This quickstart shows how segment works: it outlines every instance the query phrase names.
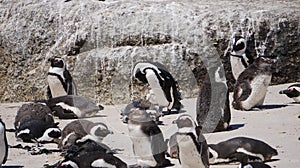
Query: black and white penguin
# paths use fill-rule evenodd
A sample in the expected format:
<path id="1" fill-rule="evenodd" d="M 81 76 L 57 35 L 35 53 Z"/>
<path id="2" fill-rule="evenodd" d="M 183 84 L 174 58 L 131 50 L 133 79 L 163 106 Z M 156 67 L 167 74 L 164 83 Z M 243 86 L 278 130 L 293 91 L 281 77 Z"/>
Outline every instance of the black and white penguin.
<path id="1" fill-rule="evenodd" d="M 26 121 L 35 120 L 41 120 L 47 123 L 54 123 L 54 121 L 51 109 L 47 106 L 43 104 L 39 103 L 27 103 L 25 104 L 24 104 L 18 109 L 14 124 L 15 129 L 18 129 L 20 125 L 20 123 L 25 123 Z"/>
<path id="2" fill-rule="evenodd" d="M 279 94 L 284 94 L 288 96 L 290 98 L 294 99 L 295 102 L 300 103 L 300 84 L 292 84 L 294 85 L 290 85 L 287 89 L 283 90 L 280 91 Z"/>
<path id="3" fill-rule="evenodd" d="M 254 60 L 256 53 L 252 53 L 255 52 L 255 44 L 251 44 L 254 43 L 254 33 L 252 33 L 248 36 L 250 37 L 244 37 L 240 31 L 235 33 L 233 38 L 232 41 L 230 57 L 230 61 L 232 73 L 235 79 L 237 80 L 238 76 L 251 64 L 255 61 Z"/>
<path id="4" fill-rule="evenodd" d="M 127 105 L 126 106 L 124 110 L 122 110 L 121 115 L 122 116 L 121 118 L 124 124 L 128 122 L 128 116 L 132 109 L 140 108 L 138 109 L 143 110 L 144 110 L 148 113 L 149 113 L 152 120 L 155 121 L 159 121 L 159 116 L 160 118 L 163 114 L 158 111 L 160 110 L 156 108 L 150 101 L 142 99 L 133 100 L 133 101 Z"/>
<path id="5" fill-rule="evenodd" d="M 48 71 L 47 78 L 48 85 L 46 93 L 47 97 L 47 99 L 55 97 L 67 95 L 71 95 L 75 94 L 74 91 L 75 87 L 73 85 L 73 81 L 70 73 L 67 69 L 67 66 L 65 60 L 60 57 L 56 57 L 52 58 L 47 59 L 50 63 L 50 67 Z"/>
<path id="6" fill-rule="evenodd" d="M 231 118 L 231 114 L 229 100 L 229 93 L 228 88 L 226 82 L 225 74 L 222 66 L 210 67 L 203 82 L 197 99 L 196 108 L 196 120 L 199 126 L 202 126 L 202 133 L 208 133 L 227 130 L 229 126 Z"/>
<path id="7" fill-rule="evenodd" d="M 176 150 L 170 150 L 171 155 L 172 157 L 177 156 L 182 167 L 187 168 L 195 168 L 193 167 L 207 168 L 209 167 L 208 146 L 204 136 L 201 133 L 201 126 L 197 126 L 197 125 L 194 121 L 191 116 L 187 114 L 183 114 L 178 117 L 173 123 L 177 125 L 178 129 L 176 133 L 172 135 L 172 137 L 169 142 L 169 146 Z"/>
<path id="8" fill-rule="evenodd" d="M 62 131 L 62 135 L 58 146 L 61 149 L 66 149 L 72 145 L 73 145 L 77 143 L 82 143 L 88 140 L 93 140 L 93 141 L 101 143 L 104 138 L 108 135 L 113 133 L 113 132 L 109 130 L 107 126 L 103 123 L 96 123 L 86 120 L 76 120 L 67 124 Z"/>
<path id="9" fill-rule="evenodd" d="M 0 166 L 1 168 L 2 164 L 5 164 L 7 160 L 8 152 L 8 146 L 6 134 L 6 129 L 5 124 L 0 117 Z"/>
<path id="10" fill-rule="evenodd" d="M 273 70 L 273 65 L 275 61 L 275 60 L 269 58 L 261 57 L 257 57 L 259 58 L 255 59 L 254 63 L 252 64 L 241 73 L 236 82 L 234 87 L 233 100 L 232 104 L 233 108 L 237 109 L 238 110 L 249 110 L 256 106 L 260 106 L 263 104 L 267 91 L 267 89 L 271 81 L 272 74 Z"/>
<path id="11" fill-rule="evenodd" d="M 163 135 L 160 129 L 156 124 L 150 117 L 148 113 L 143 110 L 135 109 L 129 115 L 128 125 L 129 135 L 133 145 L 133 152 L 137 159 L 137 165 L 143 167 L 162 167 L 171 165 L 170 161 L 165 157 L 167 149 L 167 144 L 164 139 Z"/>
<path id="12" fill-rule="evenodd" d="M 177 88 L 176 82 L 172 75 L 160 64 L 158 62 L 157 64 L 146 62 L 142 62 L 136 64 L 133 70 L 133 77 L 146 84 L 149 84 L 150 88 L 149 93 L 146 98 L 149 99 L 151 103 L 159 105 L 162 109 L 162 107 L 167 107 L 168 113 L 170 113 L 172 109 L 176 109 L 178 111 L 182 108 L 182 104 L 180 102 L 181 98 L 181 94 L 179 92 Z"/>
<path id="13" fill-rule="evenodd" d="M 246 162 L 253 160 L 257 160 L 266 161 L 271 160 L 272 157 L 278 155 L 278 154 L 277 150 L 271 147 L 271 146 L 264 142 L 259 140 L 246 137 L 236 137 L 225 141 L 223 141 L 217 144 L 209 144 L 210 159 L 210 163 L 230 162 L 231 161 L 238 160 Z"/>
<path id="14" fill-rule="evenodd" d="M 54 115 L 59 117 L 61 119 L 73 119 L 77 118 L 90 117 L 94 115 L 99 111 L 104 109 L 102 105 L 98 105 L 91 100 L 87 98 L 81 96 L 71 95 L 64 95 L 66 96 L 61 96 L 53 98 L 47 99 L 49 100 L 40 100 L 37 102 L 44 103 L 52 110 Z"/>
<path id="15" fill-rule="evenodd" d="M 33 119 L 25 122 L 21 122 L 19 127 L 16 131 L 16 137 L 21 139 L 24 142 L 39 142 L 43 143 L 48 142 L 57 142 L 59 138 L 61 135 L 61 131 L 58 126 L 58 123 L 49 123 L 44 121 L 44 120 Z"/>
<path id="16" fill-rule="evenodd" d="M 270 168 L 272 167 L 264 163 L 260 162 L 251 162 L 249 163 L 239 163 L 241 164 L 237 167 L 240 168 Z"/>

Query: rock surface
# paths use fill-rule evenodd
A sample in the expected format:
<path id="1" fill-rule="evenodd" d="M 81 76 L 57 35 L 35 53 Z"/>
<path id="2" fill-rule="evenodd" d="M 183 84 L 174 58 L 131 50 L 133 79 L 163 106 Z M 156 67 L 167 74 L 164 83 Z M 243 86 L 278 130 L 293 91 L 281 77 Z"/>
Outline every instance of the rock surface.
<path id="1" fill-rule="evenodd" d="M 231 0 L 213 1 L 202 0 L 198 1 L 145 0 L 139 1 L 117 0 L 96 1 L 98 0 L 50 1 L 26 0 L 20 1 L 0 0 L 0 102 L 27 101 L 44 98 L 46 83 L 45 77 L 49 66 L 46 60 L 53 56 L 63 56 L 69 64 L 69 68 L 77 84 L 78 94 L 92 98 L 101 103 L 111 104 L 128 102 L 132 97 L 144 96 L 145 88 L 130 79 L 131 69 L 136 62 L 148 60 L 161 62 L 166 66 L 178 81 L 184 97 L 195 97 L 205 73 L 205 69 L 218 62 L 223 62 L 230 88 L 234 83 L 230 70 L 229 58 L 223 56 L 228 46 L 230 38 L 236 29 L 242 29 L 245 33 L 249 30 L 255 31 L 256 44 L 258 48 L 266 47 L 262 54 L 278 58 L 277 69 L 273 76 L 272 83 L 274 84 L 299 81 L 300 75 L 300 38 L 299 29 L 300 5 L 297 0 L 281 1 L 264 0 L 260 1 L 235 1 Z"/>

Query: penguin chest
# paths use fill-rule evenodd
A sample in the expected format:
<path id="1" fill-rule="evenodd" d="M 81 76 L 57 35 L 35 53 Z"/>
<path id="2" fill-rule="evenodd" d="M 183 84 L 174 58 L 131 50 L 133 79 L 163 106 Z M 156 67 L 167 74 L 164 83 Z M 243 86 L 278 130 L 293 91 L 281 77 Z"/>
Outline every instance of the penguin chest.
<path id="1" fill-rule="evenodd" d="M 0 127 L 0 167 L 3 162 L 7 151 L 6 150 L 6 145 L 8 145 L 4 142 L 6 142 L 5 137 L 5 129 L 1 124 Z"/>
<path id="2" fill-rule="evenodd" d="M 151 146 L 152 144 L 152 143 L 149 136 L 142 132 L 141 127 L 140 125 L 132 124 L 128 124 L 129 134 L 133 144 L 133 151 L 135 155 L 137 158 L 138 164 L 142 166 L 151 166 L 153 167 L 157 165 L 157 163 L 153 155 Z"/>
<path id="3" fill-rule="evenodd" d="M 269 86 L 271 79 L 271 75 L 258 75 L 251 81 L 250 85 L 252 90 L 251 93 L 247 99 L 243 102 L 242 101 L 242 106 L 247 110 L 251 109 L 252 107 L 262 105 L 266 95 L 268 85 Z"/>
<path id="4" fill-rule="evenodd" d="M 243 72 L 245 68 L 241 61 L 241 58 L 233 57 L 230 58 L 232 73 L 235 79 L 237 79 L 239 75 Z"/>
<path id="5" fill-rule="evenodd" d="M 193 140 L 190 136 L 186 135 L 177 135 L 177 139 L 179 150 L 179 156 L 181 164 L 183 168 L 195 168 L 193 167 L 205 168 L 205 166 L 202 161 L 201 154 L 202 153 L 199 153 L 195 144 Z"/>
<path id="6" fill-rule="evenodd" d="M 61 82 L 58 78 L 58 77 L 52 75 L 48 75 L 47 81 L 51 91 L 52 97 L 57 97 L 67 95 L 67 93 L 63 86 L 62 80 Z"/>

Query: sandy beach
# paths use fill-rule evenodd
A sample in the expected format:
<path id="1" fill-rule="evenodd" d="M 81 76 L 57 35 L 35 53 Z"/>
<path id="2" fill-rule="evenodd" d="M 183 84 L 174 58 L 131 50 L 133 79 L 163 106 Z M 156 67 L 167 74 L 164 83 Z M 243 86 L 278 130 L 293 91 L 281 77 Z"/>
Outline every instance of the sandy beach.
<path id="1" fill-rule="evenodd" d="M 278 94 L 279 90 L 287 88 L 290 84 L 282 84 L 282 85 L 269 86 L 263 108 L 258 111 L 240 111 L 231 109 L 232 118 L 231 122 L 231 126 L 236 128 L 229 131 L 208 134 L 204 134 L 208 143 L 216 143 L 237 136 L 245 136 L 255 138 L 267 142 L 269 145 L 278 150 L 278 156 L 273 157 L 274 161 L 266 163 L 275 168 L 298 168 L 300 164 L 300 157 L 299 153 L 300 149 L 300 104 L 293 103 L 293 100 L 284 95 Z M 105 105 L 104 110 L 98 113 L 96 117 L 88 118 L 88 120 L 106 123 L 109 128 L 115 133 L 110 135 L 104 139 L 104 143 L 113 149 L 119 149 L 119 154 L 115 154 L 128 164 L 135 164 L 135 159 L 133 155 L 131 141 L 128 135 L 127 125 L 120 120 L 120 111 L 126 105 Z M 9 149 L 8 159 L 4 167 L 8 168 L 17 166 L 28 168 L 41 168 L 45 164 L 53 164 L 62 158 L 59 153 L 44 154 L 38 155 L 32 155 L 25 149 Z M 0 114 L 8 129 L 13 127 L 14 118 L 18 109 L 23 103 L 0 103 Z M 173 114 L 162 117 L 163 124 L 159 126 L 163 132 L 165 138 L 169 138 L 176 130 L 176 126 L 170 123 L 176 118 L 178 114 Z M 196 98 L 182 100 L 184 107 L 183 111 L 195 117 Z M 9 145 L 15 145 L 19 144 L 31 146 L 35 144 L 17 142 L 13 133 L 9 132 L 7 134 Z M 238 164 L 221 164 L 210 166 L 213 168 L 236 168 Z M 73 120 L 60 120 L 56 119 L 59 123 L 60 129 Z M 52 149 L 58 148 L 55 143 L 43 145 L 47 148 Z M 175 164 L 175 167 L 181 167 L 176 159 L 171 159 L 171 162 Z M 229 97 L 232 98 L 232 92 Z"/>

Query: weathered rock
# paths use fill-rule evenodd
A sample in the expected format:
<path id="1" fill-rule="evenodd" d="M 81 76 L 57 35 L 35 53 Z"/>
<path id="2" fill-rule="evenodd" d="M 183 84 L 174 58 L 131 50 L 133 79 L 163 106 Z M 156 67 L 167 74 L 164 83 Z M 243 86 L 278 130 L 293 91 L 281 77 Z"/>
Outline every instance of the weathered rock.
<path id="1" fill-rule="evenodd" d="M 164 0 L 158 1 L 144 0 L 140 1 L 112 0 L 106 0 L 105 2 L 80 0 L 74 1 L 45 1 L 31 0 L 17 1 L 1 0 L 0 5 L 0 69 L 0 101 L 28 101 L 43 98 L 46 86 L 46 74 L 48 67 L 46 60 L 51 56 L 64 55 L 69 64 L 69 68 L 74 76 L 79 94 L 87 97 L 94 98 L 97 102 L 108 103 L 115 103 L 128 102 L 131 97 L 142 96 L 145 89 L 130 79 L 130 71 L 134 63 L 145 60 L 158 61 L 164 64 L 172 72 L 179 83 L 184 97 L 195 97 L 204 76 L 205 65 L 209 66 L 223 56 L 227 48 L 232 33 L 240 27 L 245 33 L 250 29 L 254 30 L 257 46 L 266 46 L 264 54 L 278 58 L 277 71 L 273 76 L 272 84 L 294 82 L 300 77 L 300 60 L 299 27 L 300 5 L 297 1 L 275 2 L 271 0 L 239 2 L 229 0 L 219 1 L 178 1 Z M 222 60 L 231 88 L 233 81 L 227 56 Z"/>

